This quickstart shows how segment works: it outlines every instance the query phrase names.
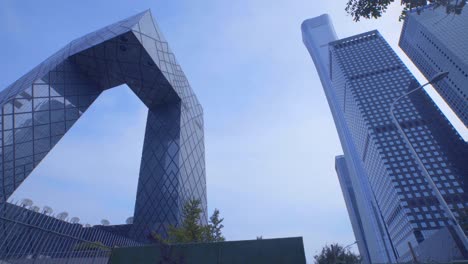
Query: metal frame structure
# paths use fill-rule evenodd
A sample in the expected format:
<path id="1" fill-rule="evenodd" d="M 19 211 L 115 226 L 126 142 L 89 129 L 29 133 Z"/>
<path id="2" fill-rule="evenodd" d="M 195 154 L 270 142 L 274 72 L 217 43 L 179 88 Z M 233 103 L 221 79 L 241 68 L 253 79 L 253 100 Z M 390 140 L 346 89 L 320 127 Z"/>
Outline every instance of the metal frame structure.
<path id="1" fill-rule="evenodd" d="M 71 223 L 67 221 L 68 219 L 61 220 L 55 215 L 44 212 L 38 212 L 34 211 L 32 206 L 25 206 L 21 204 L 4 203 L 0 209 L 1 213 L 0 220 L 0 235 L 2 239 L 0 242 L 0 261 L 5 261 L 8 263 L 24 263 L 25 260 L 41 260 L 37 263 L 42 263 L 72 260 L 72 263 L 105 263 L 109 256 L 112 248 L 116 247 L 139 246 L 143 244 L 126 237 L 103 230 L 102 226 L 86 227 L 78 223 Z"/>
<path id="2" fill-rule="evenodd" d="M 186 77 L 153 19 L 150 11 L 146 11 L 91 33 L 70 43 L 5 89 L 0 94 L 0 206 L 8 207 L 7 200 L 103 91 L 126 83 L 148 108 L 148 114 L 133 221 L 126 235 L 134 241 L 149 242 L 153 231 L 164 236 L 169 225 L 177 225 L 181 221 L 183 205 L 190 199 L 197 199 L 201 201 L 202 221 L 207 223 L 207 213 L 203 121 L 203 110 Z M 8 213 L 0 210 L 0 218 L 7 222 Z"/>
<path id="3" fill-rule="evenodd" d="M 150 11 L 146 11 L 101 29 L 73 41 L 15 82 L 0 92 L 0 261 L 12 263 L 49 263 L 65 262 L 70 263 L 106 263 L 112 247 L 139 246 L 150 242 L 152 231 L 164 236 L 169 225 L 176 225 L 182 220 L 181 210 L 188 198 L 201 200 L 202 222 L 207 222 L 203 121 L 203 110 L 167 43 L 153 19 Z M 148 108 L 148 114 L 133 221 L 129 224 L 118 226 L 84 226 L 78 223 L 79 219 L 65 219 L 52 215 L 46 210 L 40 212 L 30 203 L 13 204 L 6 201 L 30 174 L 102 92 L 126 83 Z"/>

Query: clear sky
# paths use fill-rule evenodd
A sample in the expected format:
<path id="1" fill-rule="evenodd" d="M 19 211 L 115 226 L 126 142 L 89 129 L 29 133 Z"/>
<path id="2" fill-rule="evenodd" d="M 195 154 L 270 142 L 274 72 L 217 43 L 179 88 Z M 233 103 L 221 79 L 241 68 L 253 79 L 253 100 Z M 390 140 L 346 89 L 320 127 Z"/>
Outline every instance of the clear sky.
<path id="1" fill-rule="evenodd" d="M 209 211 L 219 208 L 225 220 L 224 232 L 228 240 L 300 236 L 304 236 L 306 253 L 309 261 L 325 243 L 337 242 L 348 245 L 355 241 L 334 167 L 334 156 L 342 153 L 331 115 L 315 68 L 302 42 L 300 27 L 303 20 L 326 13 L 330 13 L 339 37 L 345 37 L 377 28 L 422 82 L 421 76 L 397 46 L 402 23 L 398 22 L 399 10 L 398 2 L 383 19 L 355 23 L 344 12 L 345 0 L 238 0 L 234 1 L 222 0 L 86 0 L 74 1 L 52 0 L 0 0 L 0 89 L 3 89 L 73 39 L 144 10 L 151 9 L 156 20 L 169 43 L 204 108 L 208 199 Z M 104 218 L 115 224 L 123 223 L 133 212 L 146 115 L 146 108 L 125 85 L 105 92 L 77 123 L 36 169 L 14 195 L 14 199 L 30 198 L 39 206 L 50 205 L 56 212 L 67 211 L 72 216 L 79 216 L 83 223 L 97 224 Z M 466 140 L 468 131 L 441 102 L 444 111 L 448 113 Z"/>

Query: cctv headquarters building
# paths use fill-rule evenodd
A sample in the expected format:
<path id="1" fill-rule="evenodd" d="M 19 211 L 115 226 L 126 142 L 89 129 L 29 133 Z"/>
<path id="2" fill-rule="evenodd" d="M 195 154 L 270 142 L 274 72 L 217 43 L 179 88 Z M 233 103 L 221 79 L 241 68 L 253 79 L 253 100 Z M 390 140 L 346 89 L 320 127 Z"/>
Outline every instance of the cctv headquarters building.
<path id="1" fill-rule="evenodd" d="M 153 19 L 150 11 L 146 11 L 74 40 L 5 89 L 0 94 L 0 256 L 26 255 L 34 253 L 68 251 L 80 241 L 98 242 L 107 247 L 142 245 L 150 242 L 155 233 L 165 237 L 169 225 L 176 225 L 181 221 L 183 204 L 190 199 L 200 200 L 202 212 L 201 222 L 207 223 L 207 214 L 203 119 L 203 110 L 186 77 Z M 45 212 L 39 212 L 7 202 L 9 198 L 103 91 L 125 83 L 148 108 L 147 120 L 137 190 L 133 221 L 124 225 L 112 226 L 85 226 L 65 221 Z"/>

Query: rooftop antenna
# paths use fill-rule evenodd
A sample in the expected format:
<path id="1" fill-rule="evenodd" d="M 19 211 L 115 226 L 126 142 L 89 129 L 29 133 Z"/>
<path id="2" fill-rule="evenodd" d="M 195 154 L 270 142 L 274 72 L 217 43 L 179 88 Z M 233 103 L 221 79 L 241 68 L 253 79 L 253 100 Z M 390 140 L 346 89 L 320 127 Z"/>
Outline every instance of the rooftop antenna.
<path id="1" fill-rule="evenodd" d="M 86 228 L 88 228 L 93 227 L 88 223 L 83 226 Z"/>
<path id="2" fill-rule="evenodd" d="M 63 221 L 68 217 L 68 213 L 66 212 L 62 212 L 58 214 L 57 214 L 56 218 Z"/>
<path id="3" fill-rule="evenodd" d="M 135 217 L 128 217 L 126 220 L 126 224 L 133 224 L 134 218 Z"/>
<path id="4" fill-rule="evenodd" d="M 72 217 L 70 221 L 73 225 L 74 224 L 79 223 L 80 219 L 81 218 L 76 217 Z"/>
<path id="5" fill-rule="evenodd" d="M 53 209 L 52 208 L 48 206 L 44 206 L 43 209 L 43 214 L 48 215 L 52 213 L 53 211 Z"/>
<path id="6" fill-rule="evenodd" d="M 108 220 L 104 219 L 101 220 L 101 225 L 106 226 L 110 225 L 110 222 Z"/>
<path id="7" fill-rule="evenodd" d="M 24 207 L 29 207 L 33 205 L 33 201 L 31 199 L 27 198 L 23 199 L 22 199 L 20 203 L 21 206 Z"/>

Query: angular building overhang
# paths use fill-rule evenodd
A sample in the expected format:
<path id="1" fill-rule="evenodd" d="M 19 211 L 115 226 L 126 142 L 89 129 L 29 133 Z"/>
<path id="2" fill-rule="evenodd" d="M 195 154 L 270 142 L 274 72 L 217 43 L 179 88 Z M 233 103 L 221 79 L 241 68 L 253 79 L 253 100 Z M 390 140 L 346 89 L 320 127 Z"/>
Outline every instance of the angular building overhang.
<path id="1" fill-rule="evenodd" d="M 142 241 L 147 240 L 153 231 L 163 234 L 169 224 L 177 225 L 181 217 L 181 209 L 187 199 L 200 199 L 203 213 L 202 221 L 206 222 L 206 190 L 203 125 L 203 110 L 175 57 L 154 21 L 150 11 L 146 11 L 106 27 L 73 41 L 5 89 L 0 94 L 1 115 L 0 202 L 4 203 L 103 91 L 126 83 L 148 108 L 148 115 L 136 199 L 133 225 L 130 231 L 132 238 Z"/>

